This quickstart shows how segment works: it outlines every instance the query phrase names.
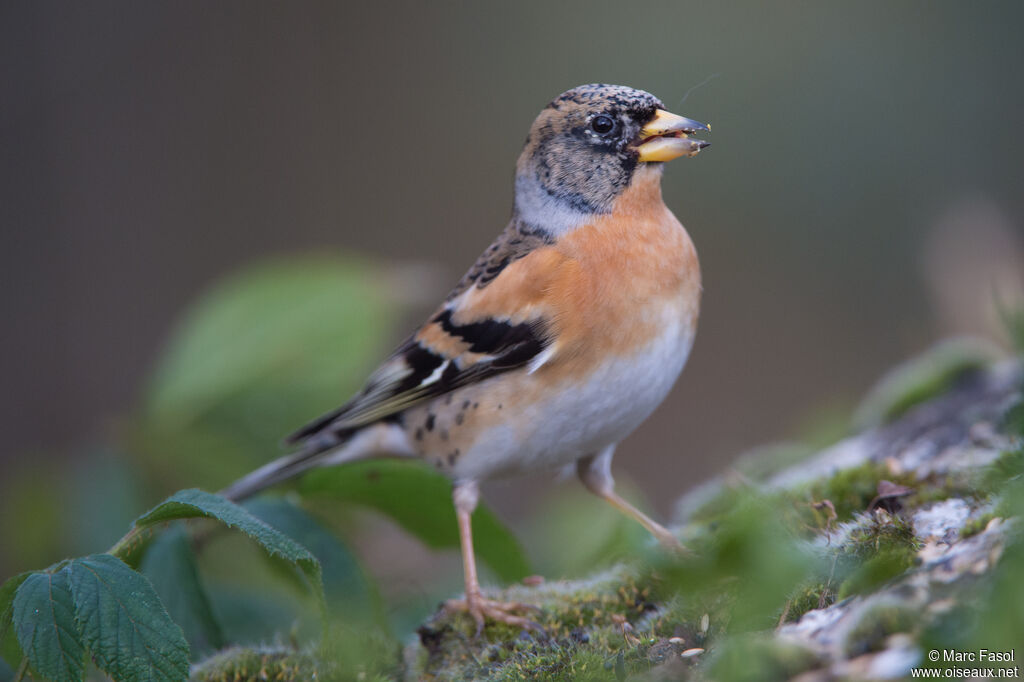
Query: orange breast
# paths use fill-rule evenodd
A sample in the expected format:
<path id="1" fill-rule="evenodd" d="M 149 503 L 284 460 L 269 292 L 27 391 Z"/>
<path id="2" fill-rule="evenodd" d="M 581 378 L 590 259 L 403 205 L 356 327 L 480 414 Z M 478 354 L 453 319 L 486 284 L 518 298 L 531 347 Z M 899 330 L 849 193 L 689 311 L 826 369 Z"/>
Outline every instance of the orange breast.
<path id="1" fill-rule="evenodd" d="M 540 317 L 547 321 L 554 340 L 553 354 L 540 373 L 551 379 L 586 373 L 605 357 L 629 355 L 640 351 L 663 334 L 678 334 L 692 339 L 698 313 L 701 288 L 697 253 L 686 231 L 662 201 L 659 170 L 640 169 L 629 189 L 618 198 L 613 211 L 560 237 L 555 244 L 538 249 L 510 265 L 485 288 L 471 288 L 460 299 L 456 322 L 491 318 L 515 323 Z M 420 339 L 453 355 L 466 351 L 460 340 L 446 339 L 440 329 L 427 327 L 420 332 Z"/>
<path id="2" fill-rule="evenodd" d="M 550 283 L 547 302 L 554 311 L 559 344 L 577 355 L 605 354 L 626 355 L 641 349 L 655 336 L 664 333 L 676 322 L 693 331 L 699 310 L 701 287 L 699 265 L 695 248 L 684 228 L 663 203 L 660 188 L 660 172 L 641 169 L 630 188 L 618 200 L 612 213 L 574 231 L 560 240 L 553 248 L 567 259 L 556 280 Z"/>

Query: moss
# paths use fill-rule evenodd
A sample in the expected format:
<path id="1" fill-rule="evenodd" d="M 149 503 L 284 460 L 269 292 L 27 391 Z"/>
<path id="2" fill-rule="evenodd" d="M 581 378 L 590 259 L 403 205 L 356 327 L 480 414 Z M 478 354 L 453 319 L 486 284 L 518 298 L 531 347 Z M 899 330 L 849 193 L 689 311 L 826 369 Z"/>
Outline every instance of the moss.
<path id="1" fill-rule="evenodd" d="M 891 634 L 911 632 L 921 624 L 920 613 L 906 606 L 897 604 L 879 604 L 864 611 L 847 634 L 843 646 L 846 656 L 851 658 L 883 649 L 885 641 Z"/>
<path id="2" fill-rule="evenodd" d="M 912 525 L 900 515 L 878 510 L 869 515 L 861 514 L 853 527 L 847 529 L 841 543 L 826 547 L 825 561 L 819 563 L 814 573 L 792 591 L 778 618 L 779 622 L 796 622 L 809 610 L 826 607 L 851 595 L 866 592 L 902 574 L 917 564 L 921 542 L 915 535 Z"/>
<path id="3" fill-rule="evenodd" d="M 916 482 L 906 476 L 899 476 L 890 471 L 882 462 L 867 461 L 860 465 L 839 471 L 829 478 L 809 484 L 804 491 L 803 498 L 809 502 L 831 501 L 838 521 L 850 520 L 856 512 L 865 512 L 878 493 L 878 485 L 880 481 L 887 480 L 903 485 L 914 486 Z M 822 509 L 815 510 L 808 505 L 808 509 L 804 514 L 807 525 L 813 528 L 824 528 L 827 515 Z"/>
<path id="4" fill-rule="evenodd" d="M 867 525 L 854 529 L 849 535 L 841 550 L 840 559 L 844 565 L 843 571 L 846 575 L 838 590 L 838 599 L 842 600 L 849 596 L 868 592 L 904 573 L 918 562 L 917 554 L 921 547 L 921 542 L 916 536 L 910 523 L 898 516 L 881 511 L 876 511 Z"/>
<path id="5" fill-rule="evenodd" d="M 903 553 L 893 552 L 880 552 L 879 554 L 865 561 L 845 580 L 839 585 L 838 599 L 843 600 L 852 595 L 868 593 L 903 573 L 914 565 L 913 560 Z"/>
<path id="6" fill-rule="evenodd" d="M 973 536 L 985 530 L 989 522 L 994 518 L 996 518 L 996 514 L 991 512 L 980 515 L 976 518 L 967 521 L 960 531 L 960 537 L 965 539 Z"/>
<path id="7" fill-rule="evenodd" d="M 704 599 L 686 598 L 677 594 L 666 600 L 661 608 L 650 616 L 647 622 L 647 630 L 653 638 L 681 640 L 685 648 L 705 648 L 716 635 L 720 634 L 727 622 L 728 609 L 732 604 L 732 598 L 724 594 L 707 595 Z"/>
<path id="8" fill-rule="evenodd" d="M 867 461 L 860 465 L 839 471 L 829 478 L 806 485 L 800 490 L 787 496 L 792 504 L 795 523 L 805 530 L 815 533 L 828 530 L 836 524 L 852 520 L 857 513 L 869 511 L 869 507 L 878 495 L 878 484 L 884 480 L 909 488 L 914 492 L 899 500 L 899 506 L 910 509 L 955 497 L 972 497 L 978 495 L 978 485 L 968 473 L 938 475 L 919 480 L 909 473 L 893 472 L 884 462 Z"/>
<path id="9" fill-rule="evenodd" d="M 198 664 L 193 670 L 192 679 L 198 682 L 244 682 L 250 680 L 266 680 L 272 682 L 287 682 L 323 678 L 324 672 L 320 663 L 312 655 L 291 649 L 279 647 L 268 647 L 254 648 L 234 647 L 214 655 Z"/>
<path id="10" fill-rule="evenodd" d="M 891 551 L 903 551 L 913 553 L 920 549 L 921 543 L 915 534 L 912 524 L 901 516 L 878 510 L 870 517 L 870 523 L 853 530 L 846 539 L 845 548 L 862 556 L 869 556 L 872 552 Z"/>
<path id="11" fill-rule="evenodd" d="M 798 622 L 803 615 L 812 610 L 825 608 L 836 602 L 837 595 L 836 591 L 830 580 L 808 582 L 798 588 L 788 601 L 780 617 L 780 622 Z"/>
<path id="12" fill-rule="evenodd" d="M 634 672 L 641 657 L 637 652 L 627 657 L 624 652 L 607 657 L 590 648 L 572 644 L 566 645 L 555 644 L 538 651 L 532 651 L 519 654 L 506 661 L 498 668 L 488 671 L 484 667 L 484 673 L 491 672 L 485 679 L 508 681 L 533 680 L 538 678 L 557 679 L 595 680 L 615 679 L 622 672 Z"/>
<path id="13" fill-rule="evenodd" d="M 572 679 L 604 679 L 613 676 L 616 664 L 630 673 L 644 672 L 653 665 L 646 655 L 648 647 L 657 641 L 648 618 L 658 609 L 652 601 L 653 577 L 636 569 L 621 567 L 592 580 L 569 583 L 555 583 L 534 588 L 515 587 L 492 597 L 535 604 L 541 608 L 540 614 L 532 616 L 545 630 L 541 633 L 530 633 L 501 623 L 488 623 L 479 637 L 474 637 L 475 624 L 467 614 L 439 613 L 419 631 L 420 641 L 427 654 L 418 673 L 428 679 L 460 679 L 519 680 L 539 676 Z M 606 666 L 611 661 L 611 673 Z"/>

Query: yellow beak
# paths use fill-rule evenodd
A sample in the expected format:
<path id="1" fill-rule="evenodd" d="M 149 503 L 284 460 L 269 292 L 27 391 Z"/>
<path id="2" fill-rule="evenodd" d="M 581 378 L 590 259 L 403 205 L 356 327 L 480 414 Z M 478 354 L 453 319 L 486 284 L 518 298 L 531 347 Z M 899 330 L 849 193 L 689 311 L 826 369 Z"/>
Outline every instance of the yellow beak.
<path id="1" fill-rule="evenodd" d="M 705 141 L 689 138 L 689 135 L 699 131 L 710 131 L 710 126 L 663 110 L 658 109 L 654 116 L 640 131 L 640 141 L 637 147 L 640 162 L 666 162 L 682 156 L 694 156 L 711 143 Z"/>

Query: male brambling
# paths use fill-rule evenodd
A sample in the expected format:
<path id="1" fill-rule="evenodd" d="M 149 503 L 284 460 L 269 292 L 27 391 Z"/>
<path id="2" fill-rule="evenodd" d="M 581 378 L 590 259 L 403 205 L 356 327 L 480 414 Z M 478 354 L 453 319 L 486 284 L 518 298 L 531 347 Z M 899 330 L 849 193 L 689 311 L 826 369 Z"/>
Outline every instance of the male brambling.
<path id="1" fill-rule="evenodd" d="M 484 599 L 477 578 L 469 518 L 479 499 L 478 481 L 497 475 L 574 464 L 585 487 L 638 521 L 665 545 L 679 547 L 673 534 L 614 493 L 610 465 L 616 444 L 642 423 L 666 396 L 686 362 L 696 330 L 701 287 L 698 257 L 688 234 L 662 201 L 660 182 L 664 161 L 695 155 L 709 143 L 688 137 L 708 126 L 667 112 L 653 94 L 621 86 L 593 84 L 570 89 L 551 102 L 535 120 L 517 164 L 511 222 L 455 287 L 435 313 L 372 374 L 362 391 L 340 408 L 307 425 L 288 439 L 300 449 L 253 472 L 223 492 L 238 500 L 311 468 L 382 456 L 423 458 L 451 477 L 465 572 L 465 599 L 448 601 L 447 608 L 468 611 L 481 628 L 486 617 L 526 628 L 536 625 L 514 612 L 528 607 Z"/>

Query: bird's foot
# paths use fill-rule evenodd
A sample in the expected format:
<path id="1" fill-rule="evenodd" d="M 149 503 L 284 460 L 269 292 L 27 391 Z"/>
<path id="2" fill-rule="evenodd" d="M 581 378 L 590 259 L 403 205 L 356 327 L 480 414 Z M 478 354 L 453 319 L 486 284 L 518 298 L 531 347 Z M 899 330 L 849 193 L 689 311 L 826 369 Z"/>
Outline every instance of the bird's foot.
<path id="1" fill-rule="evenodd" d="M 532 605 L 518 602 L 504 602 L 485 598 L 479 593 L 467 595 L 467 599 L 455 599 L 446 601 L 443 608 L 449 612 L 467 612 L 476 622 L 476 636 L 480 635 L 487 620 L 499 622 L 529 630 L 543 631 L 543 627 L 536 622 L 522 615 L 515 615 L 530 612 L 538 614 L 542 611 L 537 607 Z"/>

